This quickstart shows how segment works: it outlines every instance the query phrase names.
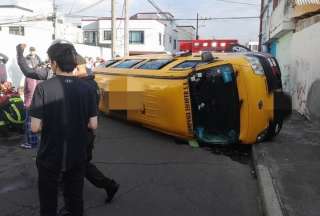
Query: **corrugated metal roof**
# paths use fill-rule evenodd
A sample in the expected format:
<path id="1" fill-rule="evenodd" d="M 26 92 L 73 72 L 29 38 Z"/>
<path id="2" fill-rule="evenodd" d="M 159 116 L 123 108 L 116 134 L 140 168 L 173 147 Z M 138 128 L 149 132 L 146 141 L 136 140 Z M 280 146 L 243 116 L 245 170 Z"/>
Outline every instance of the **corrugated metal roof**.
<path id="1" fill-rule="evenodd" d="M 298 5 L 309 5 L 320 4 L 320 0 L 295 0 L 295 4 Z"/>

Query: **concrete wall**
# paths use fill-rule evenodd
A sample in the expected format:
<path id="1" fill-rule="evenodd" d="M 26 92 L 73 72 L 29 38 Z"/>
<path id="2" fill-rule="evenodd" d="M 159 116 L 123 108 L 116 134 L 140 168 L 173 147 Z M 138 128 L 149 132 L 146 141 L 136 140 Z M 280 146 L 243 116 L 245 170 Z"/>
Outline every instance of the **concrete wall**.
<path id="1" fill-rule="evenodd" d="M 320 21 L 302 30 L 295 33 L 292 37 L 292 44 L 291 55 L 292 53 L 290 68 L 290 81 L 292 86 L 293 104 L 295 109 L 297 109 L 300 113 L 304 114 L 313 120 L 320 120 L 320 60 L 319 56 L 320 46 Z"/>
<path id="2" fill-rule="evenodd" d="M 276 57 L 279 63 L 282 74 L 282 79 L 284 91 L 292 93 L 293 92 L 293 88 L 292 83 L 290 80 L 291 62 L 291 45 L 293 33 L 291 32 L 290 32 L 285 35 L 277 40 L 277 52 Z"/>
<path id="3" fill-rule="evenodd" d="M 294 28 L 294 23 L 292 19 L 291 19 L 293 15 L 293 10 L 290 6 L 289 0 L 281 0 L 275 9 L 272 13 L 270 20 L 270 38 L 273 39 L 281 37 L 281 36 L 289 31 L 292 31 Z"/>
<path id="4" fill-rule="evenodd" d="M 292 7 L 292 1 L 286 0 L 281 0 L 277 8 L 273 12 L 272 1 L 264 1 L 264 13 L 262 17 L 262 45 L 267 45 L 269 49 L 272 43 L 276 43 L 276 56 L 279 62 L 282 72 L 282 77 L 284 90 L 291 93 L 293 101 L 293 108 L 310 119 L 313 120 L 320 120 L 320 61 L 319 57 L 320 43 L 320 15 L 314 15 L 308 18 L 293 19 L 294 15 Z M 270 52 L 270 48 L 268 51 L 264 46 L 262 50 Z M 299 8 L 296 4 L 295 9 Z"/>

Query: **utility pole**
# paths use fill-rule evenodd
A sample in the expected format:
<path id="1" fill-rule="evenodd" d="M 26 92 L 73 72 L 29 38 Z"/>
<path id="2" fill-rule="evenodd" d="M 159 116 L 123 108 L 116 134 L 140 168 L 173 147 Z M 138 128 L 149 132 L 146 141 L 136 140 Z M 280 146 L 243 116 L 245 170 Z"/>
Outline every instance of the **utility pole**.
<path id="1" fill-rule="evenodd" d="M 114 58 L 116 57 L 116 42 L 117 40 L 116 36 L 117 38 L 116 29 L 116 19 L 115 2 L 117 0 L 111 0 L 111 9 L 112 21 L 111 25 L 112 25 L 111 29 L 112 33 L 112 52 L 111 54 L 113 59 Z"/>
<path id="2" fill-rule="evenodd" d="M 196 29 L 196 40 L 199 40 L 199 15 L 197 12 L 197 16 Z"/>
<path id="3" fill-rule="evenodd" d="M 264 13 L 263 10 L 264 0 L 261 0 L 260 16 L 260 20 L 259 33 L 259 40 L 258 51 L 261 52 L 262 50 L 262 29 L 263 31 L 262 26 L 262 21 Z"/>
<path id="4" fill-rule="evenodd" d="M 56 8 L 57 10 L 55 0 L 53 0 L 53 11 L 52 18 L 53 28 L 53 32 L 52 39 L 55 40 L 56 38 Z"/>
<path id="5" fill-rule="evenodd" d="M 128 47 L 129 43 L 129 34 L 128 27 L 129 21 L 128 10 L 128 6 L 129 0 L 124 0 L 124 13 L 125 17 L 124 30 L 124 56 L 129 56 L 129 51 Z"/>

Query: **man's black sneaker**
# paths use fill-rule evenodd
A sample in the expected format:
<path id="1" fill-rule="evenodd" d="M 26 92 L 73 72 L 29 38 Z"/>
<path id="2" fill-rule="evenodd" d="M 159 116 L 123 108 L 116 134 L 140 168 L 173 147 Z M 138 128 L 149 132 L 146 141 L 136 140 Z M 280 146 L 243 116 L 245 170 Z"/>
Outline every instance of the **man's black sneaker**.
<path id="1" fill-rule="evenodd" d="M 110 203 L 117 192 L 120 186 L 120 185 L 113 180 L 112 181 L 112 182 L 108 188 L 105 188 L 106 192 L 107 192 L 107 196 L 108 196 L 105 201 L 106 203 Z"/>

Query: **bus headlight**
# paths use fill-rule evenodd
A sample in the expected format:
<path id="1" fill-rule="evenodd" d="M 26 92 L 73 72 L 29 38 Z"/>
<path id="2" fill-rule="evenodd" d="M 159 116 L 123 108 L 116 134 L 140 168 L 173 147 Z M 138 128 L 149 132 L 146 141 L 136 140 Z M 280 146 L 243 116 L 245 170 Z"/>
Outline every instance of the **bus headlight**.
<path id="1" fill-rule="evenodd" d="M 260 62 L 259 58 L 252 56 L 246 56 L 247 59 L 250 63 L 255 73 L 255 74 L 259 75 L 263 75 L 265 74 L 264 71 L 262 64 Z"/>

